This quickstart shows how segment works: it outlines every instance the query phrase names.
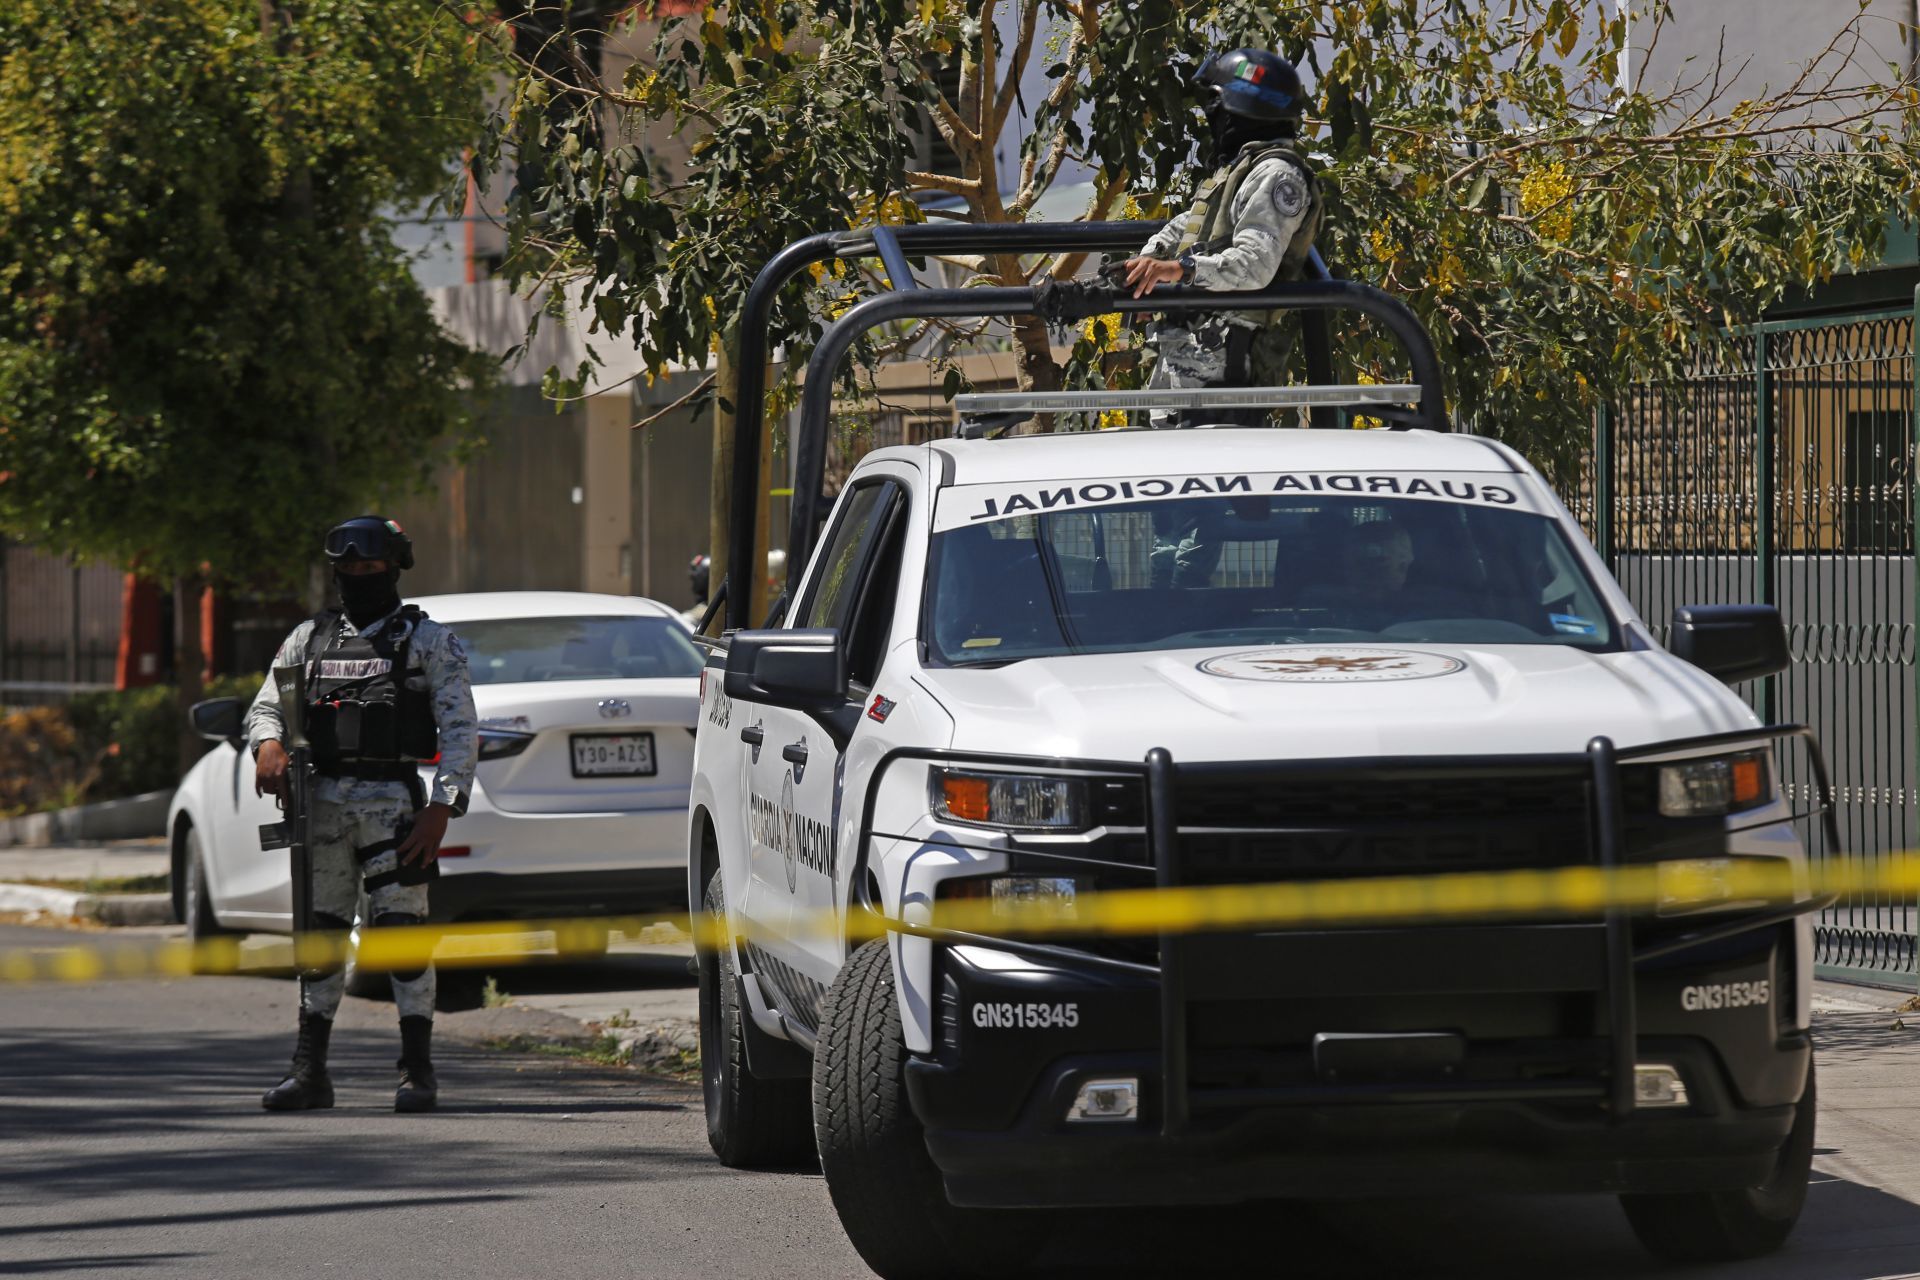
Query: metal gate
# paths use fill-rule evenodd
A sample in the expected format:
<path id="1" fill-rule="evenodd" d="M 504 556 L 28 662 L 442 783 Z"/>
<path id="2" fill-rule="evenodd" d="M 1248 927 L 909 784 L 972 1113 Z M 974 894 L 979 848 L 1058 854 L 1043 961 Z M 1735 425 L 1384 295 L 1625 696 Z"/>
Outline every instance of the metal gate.
<path id="1" fill-rule="evenodd" d="M 1828 849 L 1816 822 L 1801 824 L 1813 856 L 1880 862 L 1916 843 L 1914 508 L 1915 311 L 1893 311 L 1765 323 L 1702 358 L 1680 386 L 1639 388 L 1597 422 L 1592 477 L 1580 513 L 1631 599 L 1662 640 L 1676 604 L 1749 602 L 1778 604 L 1789 629 L 1794 664 L 1786 673 L 1742 688 L 1764 721 L 1806 722 L 1818 732 L 1833 772 L 1843 850 Z M 1916 974 L 1915 903 L 1883 893 L 1859 895 L 1824 911 L 1816 922 L 1816 959 L 1822 975 L 1911 986 Z M 1782 782 L 1798 808 L 1812 807 L 1805 756 L 1782 750 Z"/>

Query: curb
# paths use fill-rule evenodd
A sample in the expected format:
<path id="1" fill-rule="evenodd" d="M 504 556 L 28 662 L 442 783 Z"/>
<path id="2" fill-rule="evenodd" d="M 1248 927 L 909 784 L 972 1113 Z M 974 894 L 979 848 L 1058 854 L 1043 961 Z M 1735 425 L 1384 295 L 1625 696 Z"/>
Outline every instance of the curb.
<path id="1" fill-rule="evenodd" d="M 171 788 L 126 798 L 0 820 L 0 847 L 13 846 L 43 847 L 52 845 L 164 836 L 167 830 L 166 820 L 173 792 Z"/>
<path id="2" fill-rule="evenodd" d="M 32 917 L 50 917 L 61 920 L 80 920 L 115 927 L 171 924 L 175 922 L 171 894 L 114 894 L 102 895 L 0 881 L 0 912 L 20 912 Z"/>
<path id="3" fill-rule="evenodd" d="M 151 894 L 84 895 L 76 908 L 76 917 L 115 927 L 165 925 L 176 923 L 171 895 L 166 893 Z"/>
<path id="4" fill-rule="evenodd" d="M 689 1055 L 697 1054 L 699 1046 L 697 1022 L 689 1019 L 670 1019 L 638 1032 L 616 1032 L 618 1051 L 630 1066 L 644 1070 L 683 1067 Z"/>

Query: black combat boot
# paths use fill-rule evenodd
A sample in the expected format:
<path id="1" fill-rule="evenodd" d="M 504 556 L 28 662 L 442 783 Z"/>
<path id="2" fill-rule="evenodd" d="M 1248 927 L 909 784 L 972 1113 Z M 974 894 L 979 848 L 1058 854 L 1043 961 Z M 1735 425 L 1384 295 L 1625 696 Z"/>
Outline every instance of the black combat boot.
<path id="1" fill-rule="evenodd" d="M 331 1019 L 316 1013 L 302 1012 L 300 1021 L 299 1038 L 288 1076 L 262 1096 L 262 1107 L 275 1111 L 290 1111 L 333 1108 L 335 1102 L 334 1088 L 327 1070 L 327 1056 L 332 1024 Z"/>
<path id="2" fill-rule="evenodd" d="M 401 1017 L 402 1054 L 397 1064 L 402 1073 L 395 1097 L 395 1111 L 400 1112 L 419 1112 L 433 1109 L 437 1100 L 437 1080 L 430 1061 L 431 1017 L 418 1015 Z"/>

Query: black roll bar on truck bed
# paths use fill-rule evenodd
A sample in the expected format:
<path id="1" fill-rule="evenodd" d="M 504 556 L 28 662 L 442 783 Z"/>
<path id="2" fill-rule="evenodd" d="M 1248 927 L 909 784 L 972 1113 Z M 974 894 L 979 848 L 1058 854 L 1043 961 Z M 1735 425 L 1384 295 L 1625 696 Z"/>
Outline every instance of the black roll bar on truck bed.
<path id="1" fill-rule="evenodd" d="M 1245 310 L 1296 310 L 1302 312 L 1309 384 L 1329 383 L 1333 374 L 1324 315 L 1335 310 L 1365 313 L 1392 331 L 1408 354 L 1413 382 L 1423 390 L 1414 419 L 1429 430 L 1447 431 L 1438 362 L 1430 336 L 1405 303 L 1365 284 L 1328 279 L 1317 254 L 1310 265 L 1321 278 L 1239 293 L 1169 287 L 1137 300 L 1119 290 L 1086 289 L 1064 314 L 1049 287 L 926 289 L 916 287 L 908 257 L 973 251 L 1011 253 L 1129 251 L 1139 248 L 1162 222 L 1070 222 L 1002 224 L 921 224 L 817 234 L 789 244 L 764 265 L 748 292 L 741 314 L 735 395 L 736 437 L 730 491 L 730 532 L 725 582 L 749 582 L 756 573 L 754 525 L 760 483 L 758 441 L 763 430 L 771 313 L 780 289 L 813 263 L 838 258 L 880 257 L 892 288 L 853 307 L 822 334 L 807 368 L 794 449 L 796 471 L 788 545 L 788 584 L 795 584 L 806 566 L 824 509 L 822 489 L 835 372 L 856 339 L 872 328 L 892 321 L 949 317 L 1048 315 L 1052 320 L 1108 312 L 1181 314 Z M 751 591 L 726 592 L 725 630 L 750 626 Z"/>

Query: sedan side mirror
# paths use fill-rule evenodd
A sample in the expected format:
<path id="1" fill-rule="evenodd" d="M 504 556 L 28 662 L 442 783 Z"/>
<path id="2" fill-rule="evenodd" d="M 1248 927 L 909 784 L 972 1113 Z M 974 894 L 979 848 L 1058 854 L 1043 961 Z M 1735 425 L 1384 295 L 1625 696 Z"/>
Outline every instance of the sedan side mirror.
<path id="1" fill-rule="evenodd" d="M 769 629 L 739 631 L 729 641 L 723 686 L 727 696 L 818 715 L 843 709 L 847 696 L 848 670 L 840 632 L 833 629 Z"/>
<path id="2" fill-rule="evenodd" d="M 1786 669 L 1791 661 L 1785 629 L 1777 607 L 1763 605 L 1685 605 L 1674 610 L 1669 647 L 1673 654 L 1730 684 L 1775 674 Z"/>
<path id="3" fill-rule="evenodd" d="M 243 706 L 239 698 L 223 697 L 206 700 L 193 704 L 189 711 L 189 721 L 194 732 L 211 741 L 238 743 L 243 737 Z"/>

